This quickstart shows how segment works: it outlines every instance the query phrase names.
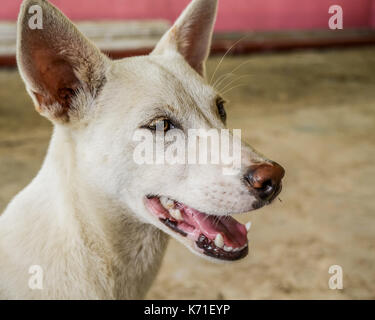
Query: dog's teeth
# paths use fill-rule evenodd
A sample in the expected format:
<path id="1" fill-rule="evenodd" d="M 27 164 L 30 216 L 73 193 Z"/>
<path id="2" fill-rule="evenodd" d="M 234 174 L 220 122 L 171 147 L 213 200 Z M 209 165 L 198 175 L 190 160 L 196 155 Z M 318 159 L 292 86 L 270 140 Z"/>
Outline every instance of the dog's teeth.
<path id="1" fill-rule="evenodd" d="M 168 199 L 167 197 L 161 196 L 159 199 L 161 204 L 166 208 L 166 206 Z"/>
<path id="2" fill-rule="evenodd" d="M 183 220 L 183 218 L 180 210 L 178 209 L 170 209 L 169 212 L 171 216 L 175 219 L 179 221 Z"/>
<path id="3" fill-rule="evenodd" d="M 174 201 L 164 196 L 162 196 L 161 198 L 160 196 L 160 201 L 164 208 L 166 208 L 168 210 L 173 208 L 174 206 Z"/>
<path id="4" fill-rule="evenodd" d="M 233 252 L 237 252 L 241 250 L 241 248 L 235 248 L 234 247 Z"/>
<path id="5" fill-rule="evenodd" d="M 223 237 L 220 233 L 218 234 L 217 235 L 214 242 L 217 247 L 222 248 L 224 247 L 224 241 Z"/>
<path id="6" fill-rule="evenodd" d="M 228 252 L 232 252 L 233 250 L 233 248 L 232 247 L 228 247 L 224 245 L 224 251 Z"/>
<path id="7" fill-rule="evenodd" d="M 250 229 L 252 224 L 250 220 L 247 224 L 246 222 L 246 225 L 245 225 L 248 233 Z"/>

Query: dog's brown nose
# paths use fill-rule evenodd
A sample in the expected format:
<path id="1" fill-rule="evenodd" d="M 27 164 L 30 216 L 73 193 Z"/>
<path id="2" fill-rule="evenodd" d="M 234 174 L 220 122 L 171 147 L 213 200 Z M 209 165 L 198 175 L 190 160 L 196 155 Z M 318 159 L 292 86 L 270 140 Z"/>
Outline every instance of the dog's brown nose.
<path id="1" fill-rule="evenodd" d="M 278 164 L 274 162 L 269 164 L 267 163 L 251 166 L 249 170 L 245 176 L 245 179 L 254 195 L 259 199 L 263 201 L 269 201 L 274 199 L 281 190 L 281 181 L 284 176 L 285 170 Z"/>

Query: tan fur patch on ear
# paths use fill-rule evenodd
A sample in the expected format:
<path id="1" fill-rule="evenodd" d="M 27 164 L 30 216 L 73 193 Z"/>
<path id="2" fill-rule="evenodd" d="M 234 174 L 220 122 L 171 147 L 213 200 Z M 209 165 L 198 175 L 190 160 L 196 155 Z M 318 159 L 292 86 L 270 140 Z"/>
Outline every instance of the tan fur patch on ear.
<path id="1" fill-rule="evenodd" d="M 177 31 L 178 31 L 176 26 L 173 26 L 170 32 L 170 37 L 174 39 L 177 39 Z"/>
<path id="2" fill-rule="evenodd" d="M 34 106 L 35 110 L 39 113 L 43 112 L 42 111 L 40 104 L 38 104 L 34 102 Z M 38 101 L 39 103 L 38 94 L 35 92 L 33 92 L 34 95 Z"/>

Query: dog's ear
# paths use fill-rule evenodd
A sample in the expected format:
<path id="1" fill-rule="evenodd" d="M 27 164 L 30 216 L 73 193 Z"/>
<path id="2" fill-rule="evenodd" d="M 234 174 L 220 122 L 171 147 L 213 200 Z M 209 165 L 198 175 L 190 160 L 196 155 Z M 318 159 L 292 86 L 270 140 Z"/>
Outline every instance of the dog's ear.
<path id="1" fill-rule="evenodd" d="M 105 67 L 108 59 L 77 30 L 75 26 L 55 7 L 46 1 L 42 0 L 26 0 L 22 4 L 18 20 L 17 57 L 17 61 L 21 76 L 25 82 L 27 90 L 31 96 L 38 111 L 52 120 L 68 121 L 72 115 L 80 112 L 78 101 L 83 101 L 77 96 L 93 98 L 105 80 Z"/>
<path id="2" fill-rule="evenodd" d="M 156 47 L 153 52 L 153 54 L 162 54 L 171 50 L 176 50 L 183 55 L 186 60 L 190 65 L 194 69 L 205 78 L 205 63 L 210 51 L 213 30 L 216 18 L 217 8 L 217 0 L 193 0 L 178 19 L 170 30 L 165 34 Z"/>

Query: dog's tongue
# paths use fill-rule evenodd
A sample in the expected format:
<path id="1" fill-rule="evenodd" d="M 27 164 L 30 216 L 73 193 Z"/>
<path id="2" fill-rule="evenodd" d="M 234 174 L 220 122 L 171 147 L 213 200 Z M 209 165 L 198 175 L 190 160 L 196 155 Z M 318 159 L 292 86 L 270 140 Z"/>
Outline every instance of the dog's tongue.
<path id="1" fill-rule="evenodd" d="M 246 227 L 242 224 L 238 222 L 230 216 L 222 216 L 208 215 L 200 212 L 183 204 L 178 204 L 183 216 L 184 220 L 187 224 L 192 225 L 207 237 L 213 241 L 219 233 L 223 236 L 225 245 L 235 248 L 244 246 L 247 242 L 247 231 Z"/>

